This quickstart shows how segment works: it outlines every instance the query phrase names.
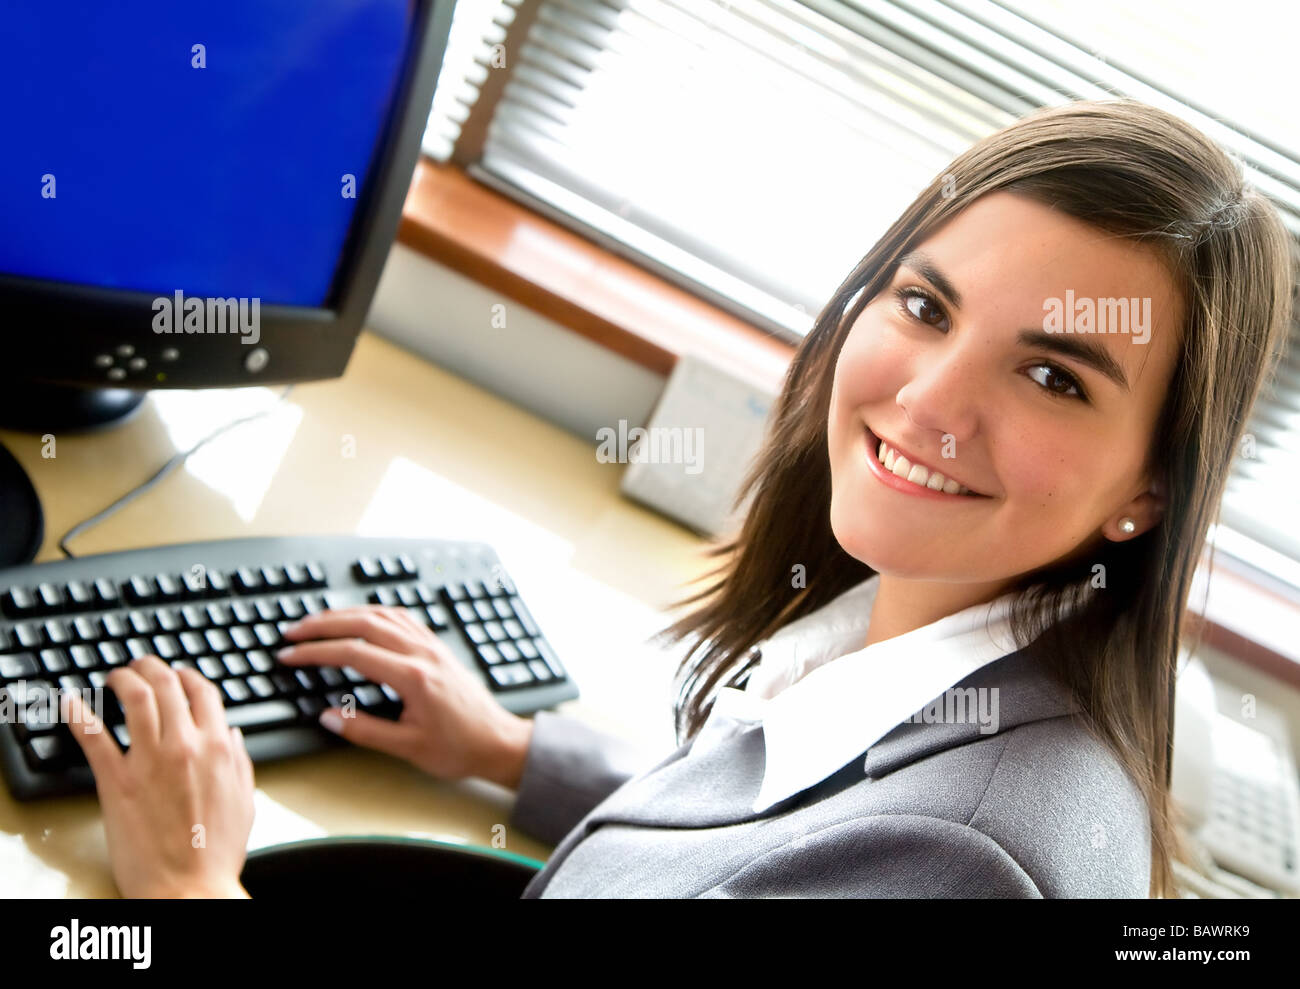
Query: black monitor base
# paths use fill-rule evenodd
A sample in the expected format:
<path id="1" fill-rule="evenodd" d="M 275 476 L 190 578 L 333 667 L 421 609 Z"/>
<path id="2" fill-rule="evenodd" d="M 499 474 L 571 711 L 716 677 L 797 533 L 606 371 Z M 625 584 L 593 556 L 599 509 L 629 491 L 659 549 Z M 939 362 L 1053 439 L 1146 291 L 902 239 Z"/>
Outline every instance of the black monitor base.
<path id="1" fill-rule="evenodd" d="M 39 434 L 75 433 L 119 424 L 139 408 L 148 392 L 122 389 L 85 389 L 53 384 L 26 382 L 0 382 L 0 428 Z M 8 450 L 0 445 L 0 568 L 33 562 L 44 540 L 44 518 L 40 502 L 30 478 Z"/>
<path id="2" fill-rule="evenodd" d="M 79 431 L 120 423 L 142 404 L 149 392 L 111 388 L 82 388 L 50 383 L 26 381 L 12 382 L 0 382 L 0 428 L 40 434 Z"/>

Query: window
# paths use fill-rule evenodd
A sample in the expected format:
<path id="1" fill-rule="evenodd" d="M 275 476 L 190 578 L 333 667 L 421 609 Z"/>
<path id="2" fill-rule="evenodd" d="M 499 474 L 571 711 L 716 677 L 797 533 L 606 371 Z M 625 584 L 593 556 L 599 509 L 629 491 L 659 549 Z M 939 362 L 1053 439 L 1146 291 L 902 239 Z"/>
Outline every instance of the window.
<path id="1" fill-rule="evenodd" d="M 460 163 L 476 178 L 775 334 L 796 341 L 844 276 L 917 193 L 962 149 L 1032 109 L 1076 99 L 1131 96 L 1187 118 L 1241 160 L 1249 180 L 1277 203 L 1291 232 L 1300 241 L 1300 119 L 1294 112 L 1289 71 L 1300 11 L 1253 0 L 1222 6 L 1169 0 L 1137 6 L 1111 0 L 731 0 L 459 0 L 447 59 L 424 146 L 431 156 Z M 1293 325 L 1288 356 L 1255 410 L 1224 501 L 1217 545 L 1300 591 L 1300 501 L 1291 485 L 1300 479 L 1300 331 Z"/>

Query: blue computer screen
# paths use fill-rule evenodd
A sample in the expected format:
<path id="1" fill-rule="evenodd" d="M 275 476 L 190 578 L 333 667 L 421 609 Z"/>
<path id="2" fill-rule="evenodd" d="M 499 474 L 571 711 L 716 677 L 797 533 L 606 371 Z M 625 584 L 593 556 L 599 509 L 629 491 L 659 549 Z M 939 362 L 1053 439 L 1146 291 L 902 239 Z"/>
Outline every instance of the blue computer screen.
<path id="1" fill-rule="evenodd" d="M 326 305 L 345 239 L 399 83 L 412 17 L 409 0 L 117 0 L 107 3 L 7 0 L 0 8 L 0 273 L 156 293 L 260 298 L 265 304 Z"/>

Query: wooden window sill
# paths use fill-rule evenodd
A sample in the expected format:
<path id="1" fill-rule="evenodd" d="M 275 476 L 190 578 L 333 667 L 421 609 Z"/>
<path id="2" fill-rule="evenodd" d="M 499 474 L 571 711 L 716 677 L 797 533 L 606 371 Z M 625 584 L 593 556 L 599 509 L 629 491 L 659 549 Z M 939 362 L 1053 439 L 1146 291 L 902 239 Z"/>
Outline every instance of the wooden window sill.
<path id="1" fill-rule="evenodd" d="M 474 181 L 462 169 L 421 156 L 406 200 L 397 241 L 652 371 L 667 377 L 680 354 L 689 353 L 710 359 L 721 366 L 746 370 L 758 381 L 777 388 L 794 353 L 795 345 L 784 342 Z"/>
<path id="2" fill-rule="evenodd" d="M 656 373 L 668 376 L 680 354 L 692 353 L 745 372 L 778 389 L 795 348 L 471 179 L 462 169 L 421 156 L 408 194 L 397 238 L 400 243 Z M 1240 629 L 1189 614 L 1189 628 L 1203 624 L 1205 642 L 1293 686 L 1300 687 L 1300 654 L 1285 655 L 1247 637 Z M 1271 612 L 1290 607 L 1300 629 L 1300 608 L 1217 567 L 1214 580 L 1232 582 L 1234 592 L 1259 595 Z"/>

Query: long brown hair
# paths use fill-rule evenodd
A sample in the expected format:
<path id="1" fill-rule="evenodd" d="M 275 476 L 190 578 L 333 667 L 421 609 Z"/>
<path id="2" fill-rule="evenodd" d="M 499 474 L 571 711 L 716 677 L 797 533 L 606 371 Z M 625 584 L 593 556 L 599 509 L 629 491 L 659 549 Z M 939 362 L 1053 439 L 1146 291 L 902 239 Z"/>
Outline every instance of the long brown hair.
<path id="1" fill-rule="evenodd" d="M 1018 192 L 1114 235 L 1148 244 L 1162 256 L 1184 298 L 1187 313 L 1170 389 L 1150 446 L 1149 461 L 1167 496 L 1163 517 L 1153 529 L 1125 542 L 1107 541 L 1083 557 L 1023 575 L 1007 588 L 1019 592 L 1010 618 L 1020 648 L 1032 644 L 1080 702 L 1088 728 L 1110 746 L 1147 798 L 1152 834 L 1151 896 L 1173 896 L 1172 860 L 1182 857 L 1169 797 L 1173 688 L 1190 583 L 1217 511 L 1240 437 L 1257 395 L 1280 357 L 1292 310 L 1292 243 L 1273 205 L 1245 183 L 1240 167 L 1201 132 L 1171 114 L 1134 101 L 1080 101 L 1037 111 L 978 142 L 935 178 L 845 279 L 802 340 L 787 371 L 765 440 L 735 499 L 737 508 L 753 496 L 738 531 L 714 542 L 705 555 L 725 559 L 701 579 L 716 578 L 708 587 L 675 603 L 674 608 L 705 602 L 652 637 L 662 645 L 694 637 L 678 671 L 675 716 L 679 743 L 695 735 L 708 715 L 717 687 L 736 684 L 752 666 L 751 647 L 874 574 L 873 569 L 848 555 L 835 540 L 830 523 L 831 479 L 826 433 L 834 367 L 843 341 L 861 311 L 893 277 L 898 258 L 967 205 L 995 189 Z M 1105 565 L 1105 591 L 1090 588 L 1097 563 Z M 800 587 L 790 577 L 796 563 L 807 568 Z"/>

